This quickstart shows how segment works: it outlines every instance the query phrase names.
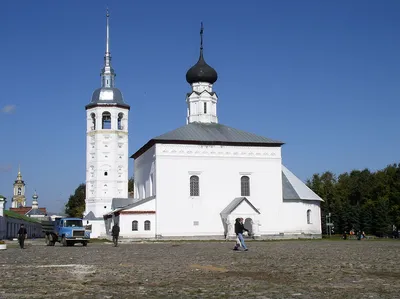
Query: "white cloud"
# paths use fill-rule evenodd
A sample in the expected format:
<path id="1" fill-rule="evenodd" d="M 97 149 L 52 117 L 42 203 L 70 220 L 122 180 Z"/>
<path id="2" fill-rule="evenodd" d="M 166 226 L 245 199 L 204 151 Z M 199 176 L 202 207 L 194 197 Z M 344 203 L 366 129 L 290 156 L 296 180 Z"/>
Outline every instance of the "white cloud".
<path id="1" fill-rule="evenodd" d="M 16 105 L 7 105 L 3 107 L 1 111 L 6 114 L 10 114 L 14 112 L 16 109 Z"/>
<path id="2" fill-rule="evenodd" d="M 0 165 L 0 172 L 8 172 L 12 170 L 12 166 L 10 165 Z"/>

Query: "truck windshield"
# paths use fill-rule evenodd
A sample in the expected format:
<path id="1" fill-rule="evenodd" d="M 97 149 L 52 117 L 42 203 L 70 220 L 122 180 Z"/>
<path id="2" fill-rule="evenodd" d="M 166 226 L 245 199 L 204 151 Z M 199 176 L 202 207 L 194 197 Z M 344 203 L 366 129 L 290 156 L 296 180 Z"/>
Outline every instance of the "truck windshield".
<path id="1" fill-rule="evenodd" d="M 82 220 L 66 220 L 65 225 L 65 227 L 80 227 L 84 226 L 82 224 Z"/>

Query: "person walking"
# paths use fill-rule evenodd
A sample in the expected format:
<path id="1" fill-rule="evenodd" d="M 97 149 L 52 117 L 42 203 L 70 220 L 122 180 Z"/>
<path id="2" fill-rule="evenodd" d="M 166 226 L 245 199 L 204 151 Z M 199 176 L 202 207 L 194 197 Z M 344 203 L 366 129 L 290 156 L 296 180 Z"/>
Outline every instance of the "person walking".
<path id="1" fill-rule="evenodd" d="M 18 232 L 18 241 L 21 249 L 24 249 L 24 242 L 27 237 L 27 231 L 25 227 L 24 228 L 24 224 L 22 224 L 21 223 L 20 228 Z"/>
<path id="2" fill-rule="evenodd" d="M 112 229 L 112 233 L 113 239 L 114 247 L 117 247 L 118 245 L 118 240 L 120 229 L 117 223 L 115 223 Z"/>
<path id="3" fill-rule="evenodd" d="M 245 231 L 250 232 L 244 226 L 243 222 L 243 218 L 237 218 L 235 222 L 235 232 L 239 240 L 239 244 L 237 241 L 233 250 L 238 251 L 240 246 L 243 247 L 244 251 L 248 251 L 248 249 L 246 246 L 245 241 L 244 243 L 243 232 Z"/>

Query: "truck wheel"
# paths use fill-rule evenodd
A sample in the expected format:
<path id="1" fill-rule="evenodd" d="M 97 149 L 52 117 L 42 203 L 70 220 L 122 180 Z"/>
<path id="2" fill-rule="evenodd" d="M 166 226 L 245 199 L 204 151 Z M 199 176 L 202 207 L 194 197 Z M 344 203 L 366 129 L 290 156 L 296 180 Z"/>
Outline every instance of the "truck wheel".
<path id="1" fill-rule="evenodd" d="M 68 246 L 68 244 L 64 236 L 63 235 L 61 242 L 63 246 Z"/>
<path id="2" fill-rule="evenodd" d="M 83 241 L 85 242 L 82 242 L 82 245 L 86 247 L 88 242 L 87 241 Z"/>

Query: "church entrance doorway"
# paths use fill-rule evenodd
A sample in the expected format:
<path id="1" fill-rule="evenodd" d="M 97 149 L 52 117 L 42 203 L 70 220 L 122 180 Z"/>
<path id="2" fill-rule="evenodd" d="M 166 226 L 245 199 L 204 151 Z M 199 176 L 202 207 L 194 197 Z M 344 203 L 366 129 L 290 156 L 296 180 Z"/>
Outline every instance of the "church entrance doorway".
<path id="1" fill-rule="evenodd" d="M 253 233 L 253 220 L 250 218 L 246 218 L 244 222 L 244 227 L 250 232 L 248 233 L 252 235 Z"/>

